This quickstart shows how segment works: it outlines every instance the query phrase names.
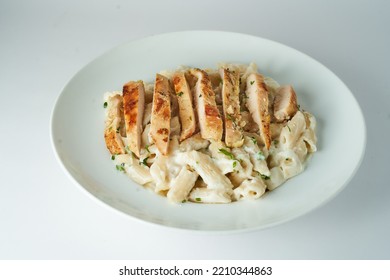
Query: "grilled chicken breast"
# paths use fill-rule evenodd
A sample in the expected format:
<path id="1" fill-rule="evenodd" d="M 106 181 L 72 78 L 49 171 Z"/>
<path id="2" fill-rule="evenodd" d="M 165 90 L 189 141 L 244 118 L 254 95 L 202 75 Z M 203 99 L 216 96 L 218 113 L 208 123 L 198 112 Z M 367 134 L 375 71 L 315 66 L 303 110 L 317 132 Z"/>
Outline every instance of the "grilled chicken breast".
<path id="1" fill-rule="evenodd" d="M 172 90 L 169 81 L 169 79 L 162 75 L 158 74 L 156 76 L 154 91 L 151 119 L 151 125 L 150 132 L 151 140 L 155 143 L 157 148 L 162 155 L 167 155 L 168 151 L 170 131 L 171 111 L 170 98 L 170 94 L 172 94 Z"/>
<path id="2" fill-rule="evenodd" d="M 141 138 L 143 126 L 143 121 L 145 97 L 145 93 L 144 86 L 142 81 L 130 81 L 123 86 L 123 104 L 126 132 L 128 147 L 135 155 L 140 156 L 141 142 Z"/>
<path id="3" fill-rule="evenodd" d="M 295 91 L 294 90 L 290 84 L 286 86 L 279 87 L 279 88 L 276 92 L 274 100 L 274 116 L 277 121 L 282 121 L 291 119 L 295 114 L 298 110 L 297 100 Z"/>
<path id="4" fill-rule="evenodd" d="M 263 80 L 263 76 L 257 73 L 254 73 L 249 75 L 247 79 L 247 83 L 246 94 L 248 98 L 247 101 L 247 107 L 251 114 L 253 119 L 259 127 L 260 133 L 263 140 L 267 149 L 271 146 L 270 127 L 270 115 L 268 111 L 269 100 L 267 88 Z"/>
<path id="5" fill-rule="evenodd" d="M 106 113 L 105 130 L 104 134 L 106 146 L 112 155 L 120 154 L 124 154 L 125 150 L 121 135 L 120 136 L 121 124 L 123 121 L 123 112 L 122 110 L 123 106 L 122 97 L 119 93 L 114 95 L 111 95 L 106 97 L 107 106 Z"/>
<path id="6" fill-rule="evenodd" d="M 244 139 L 242 134 L 240 125 L 239 124 L 241 120 L 239 98 L 239 93 L 240 89 L 239 80 L 240 79 L 238 71 L 229 71 L 228 69 L 220 68 L 220 73 L 222 80 L 222 99 L 224 119 L 225 142 L 228 147 L 240 147 L 244 144 Z"/>
<path id="7" fill-rule="evenodd" d="M 215 93 L 213 92 L 211 82 L 206 72 L 202 70 L 195 68 L 190 71 L 192 75 L 193 75 L 198 79 L 195 86 L 195 91 L 194 91 L 197 108 L 197 112 L 199 121 L 199 125 L 202 138 L 210 140 L 219 141 L 221 140 L 223 131 L 223 127 L 222 120 L 219 113 L 218 109 L 216 105 L 215 97 Z"/>
<path id="8" fill-rule="evenodd" d="M 196 129 L 196 122 L 195 115 L 193 109 L 192 94 L 190 88 L 183 72 L 176 72 L 173 77 L 173 83 L 178 102 L 179 108 L 179 115 L 181 124 L 181 128 L 180 141 L 182 141 L 188 138 L 194 134 Z"/>

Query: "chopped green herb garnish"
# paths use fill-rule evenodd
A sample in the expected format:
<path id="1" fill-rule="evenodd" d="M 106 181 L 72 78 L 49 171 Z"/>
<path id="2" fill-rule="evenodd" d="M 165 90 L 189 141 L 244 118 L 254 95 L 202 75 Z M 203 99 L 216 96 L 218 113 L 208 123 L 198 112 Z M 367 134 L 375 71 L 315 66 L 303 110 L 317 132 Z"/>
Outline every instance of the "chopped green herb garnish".
<path id="1" fill-rule="evenodd" d="M 118 171 L 125 172 L 124 165 L 124 163 L 120 164 L 122 165 L 116 165 L 116 168 Z"/>
<path id="2" fill-rule="evenodd" d="M 201 198 L 195 198 L 196 201 L 200 202 L 201 200 Z"/>
<path id="3" fill-rule="evenodd" d="M 270 178 L 270 177 L 263 174 L 261 174 L 259 173 L 262 179 L 267 180 L 271 179 Z"/>
<path id="4" fill-rule="evenodd" d="M 255 81 L 250 81 L 250 85 L 253 85 Z"/>
<path id="5" fill-rule="evenodd" d="M 274 145 L 276 145 L 280 142 L 277 140 L 275 140 L 273 141 Z"/>
<path id="6" fill-rule="evenodd" d="M 146 166 L 148 166 L 147 163 L 147 161 L 149 157 L 147 157 L 143 159 L 141 163 L 140 161 L 140 166 L 142 164 Z"/>
<path id="7" fill-rule="evenodd" d="M 257 143 L 257 141 L 255 137 L 250 137 L 252 142 L 256 145 Z"/>
<path id="8" fill-rule="evenodd" d="M 182 203 L 184 203 L 188 200 L 183 199 L 185 200 L 182 200 Z"/>
<path id="9" fill-rule="evenodd" d="M 233 163 L 233 167 L 234 169 L 237 165 L 237 161 L 234 161 Z"/>
<path id="10" fill-rule="evenodd" d="M 198 160 L 197 162 L 196 160 L 196 164 L 199 164 Z"/>
<path id="11" fill-rule="evenodd" d="M 232 115 L 228 114 L 227 115 L 227 119 L 228 119 L 234 122 L 234 119 Z"/>
<path id="12" fill-rule="evenodd" d="M 183 92 L 182 91 L 176 94 L 179 96 L 179 97 L 183 95 Z"/>
<path id="13" fill-rule="evenodd" d="M 227 156 L 231 159 L 234 160 L 235 159 L 233 155 L 234 154 L 232 154 L 226 150 L 221 148 L 220 150 L 219 148 L 219 152 L 222 153 Z"/>
<path id="14" fill-rule="evenodd" d="M 115 155 L 112 155 L 111 160 L 115 160 Z"/>
<path id="15" fill-rule="evenodd" d="M 299 103 L 297 106 L 299 111 L 301 109 Z"/>
<path id="16" fill-rule="evenodd" d="M 290 161 L 292 159 L 288 158 L 285 158 L 286 161 Z"/>
<path id="17" fill-rule="evenodd" d="M 231 120 L 234 130 L 235 129 L 239 128 L 236 122 L 236 119 L 234 118 L 235 117 L 229 114 L 227 114 L 226 117 L 227 119 Z"/>
<path id="18" fill-rule="evenodd" d="M 150 145 L 146 145 L 145 148 L 145 150 L 149 153 L 150 153 L 149 146 Z"/>
<path id="19" fill-rule="evenodd" d="M 264 160 L 265 158 L 264 154 L 260 151 L 256 154 L 256 159 L 259 160 Z"/>
<path id="20" fill-rule="evenodd" d="M 106 102 L 104 102 L 103 107 L 106 108 L 107 108 L 108 103 Z"/>
<path id="21" fill-rule="evenodd" d="M 291 130 L 289 126 L 287 124 L 287 127 L 289 131 L 290 133 L 291 131 Z"/>
<path id="22" fill-rule="evenodd" d="M 202 93 L 201 95 L 200 93 L 199 98 L 202 97 Z"/>

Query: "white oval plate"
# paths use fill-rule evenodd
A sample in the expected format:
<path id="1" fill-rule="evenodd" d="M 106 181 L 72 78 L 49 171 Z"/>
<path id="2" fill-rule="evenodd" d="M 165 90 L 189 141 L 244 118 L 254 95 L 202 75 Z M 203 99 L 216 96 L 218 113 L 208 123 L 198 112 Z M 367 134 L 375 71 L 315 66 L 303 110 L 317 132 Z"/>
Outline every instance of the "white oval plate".
<path id="1" fill-rule="evenodd" d="M 113 49 L 91 62 L 75 75 L 65 87 L 58 99 L 54 109 L 51 122 L 52 142 L 57 157 L 68 174 L 83 188 L 99 200 L 117 210 L 137 219 L 156 224 L 190 230 L 217 231 L 239 231 L 251 229 L 260 229 L 282 223 L 307 213 L 328 201 L 338 193 L 354 175 L 361 161 L 365 149 L 366 133 L 364 119 L 358 104 L 352 94 L 340 79 L 323 65 L 306 55 L 294 49 L 272 41 L 248 35 L 213 31 L 194 31 L 158 35 L 127 43 Z M 105 145 L 103 135 L 104 125 L 103 92 L 119 90 L 126 81 L 139 79 L 152 81 L 156 72 L 166 69 L 175 69 L 179 64 L 200 67 L 216 67 L 217 62 L 249 63 L 254 61 L 262 73 L 275 79 L 281 84 L 293 84 L 302 108 L 308 110 L 316 116 L 318 123 L 318 152 L 314 154 L 304 172 L 258 200 L 238 202 L 226 205 L 207 205 L 188 203 L 176 205 L 132 182 L 126 175 L 117 172 Z"/>

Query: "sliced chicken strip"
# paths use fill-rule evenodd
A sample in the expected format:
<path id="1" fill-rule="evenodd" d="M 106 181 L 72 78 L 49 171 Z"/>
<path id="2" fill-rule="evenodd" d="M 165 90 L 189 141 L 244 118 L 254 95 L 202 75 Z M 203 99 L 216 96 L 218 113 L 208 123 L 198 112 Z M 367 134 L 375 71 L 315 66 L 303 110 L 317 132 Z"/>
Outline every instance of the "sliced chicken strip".
<path id="1" fill-rule="evenodd" d="M 172 91 L 169 81 L 169 79 L 164 76 L 157 74 L 156 76 L 154 92 L 151 118 L 151 122 L 150 135 L 152 140 L 155 144 L 161 154 L 167 155 L 168 151 L 169 144 L 170 126 L 171 114 L 170 95 Z"/>
<path id="2" fill-rule="evenodd" d="M 143 121 L 145 97 L 145 93 L 144 86 L 142 81 L 130 81 L 123 86 L 123 103 L 124 113 L 126 132 L 128 147 L 135 155 L 140 156 L 141 143 L 141 139 L 143 127 L 142 121 Z"/>
<path id="3" fill-rule="evenodd" d="M 106 113 L 105 130 L 104 134 L 106 146 L 112 155 L 120 154 L 124 154 L 125 150 L 121 135 L 120 134 L 121 124 L 123 120 L 123 112 L 122 110 L 123 106 L 122 97 L 119 93 L 114 95 L 106 96 L 106 102 L 107 106 Z"/>
<path id="4" fill-rule="evenodd" d="M 241 122 L 240 108 L 239 99 L 239 93 L 240 89 L 239 80 L 240 79 L 238 71 L 229 71 L 229 69 L 220 68 L 220 74 L 223 82 L 222 89 L 222 99 L 224 119 L 225 142 L 228 147 L 240 147 L 244 144 L 244 140 L 239 123 Z"/>
<path id="5" fill-rule="evenodd" d="M 216 103 L 215 98 L 215 94 L 212 89 L 211 82 L 206 72 L 202 70 L 195 68 L 190 71 L 192 75 L 193 75 L 198 79 L 195 86 L 195 98 L 197 106 L 197 110 L 200 130 L 202 138 L 210 140 L 219 141 L 221 140 L 223 131 L 223 127 L 222 120 L 219 113 Z"/>
<path id="6" fill-rule="evenodd" d="M 267 88 L 264 82 L 263 76 L 257 73 L 253 73 L 248 76 L 247 81 L 247 85 L 246 94 L 248 98 L 247 101 L 247 106 L 251 114 L 253 119 L 259 127 L 260 133 L 263 140 L 267 149 L 271 146 L 270 127 L 270 116 L 268 111 L 268 107 L 269 101 Z"/>
<path id="7" fill-rule="evenodd" d="M 173 83 L 177 98 L 179 106 L 179 113 L 181 125 L 181 129 L 180 142 L 188 138 L 194 134 L 196 129 L 196 122 L 195 115 L 193 109 L 192 96 L 190 88 L 183 72 L 179 72 L 174 74 L 173 79 Z"/>
<path id="8" fill-rule="evenodd" d="M 278 87 L 280 88 L 276 91 L 274 102 L 274 116 L 276 120 L 281 122 L 282 121 L 291 119 L 295 114 L 298 110 L 297 100 L 295 91 L 291 85 L 287 85 L 287 86 Z"/>

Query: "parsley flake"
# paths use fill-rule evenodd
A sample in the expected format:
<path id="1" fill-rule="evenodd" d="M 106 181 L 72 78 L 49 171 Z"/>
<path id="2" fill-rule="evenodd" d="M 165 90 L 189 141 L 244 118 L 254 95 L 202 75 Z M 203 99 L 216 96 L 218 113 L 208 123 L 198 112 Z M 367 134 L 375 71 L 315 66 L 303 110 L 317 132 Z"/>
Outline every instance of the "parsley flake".
<path id="1" fill-rule="evenodd" d="M 124 165 L 124 163 L 120 164 L 122 165 L 116 165 L 116 168 L 118 171 L 125 172 Z"/>
<path id="2" fill-rule="evenodd" d="M 250 137 L 250 138 L 254 145 L 255 144 L 256 146 L 257 142 L 257 141 L 255 137 Z"/>
<path id="3" fill-rule="evenodd" d="M 147 161 L 149 157 L 147 157 L 143 159 L 141 163 L 141 160 L 139 164 L 141 165 L 142 164 L 146 166 L 148 166 L 147 163 Z"/>
<path id="4" fill-rule="evenodd" d="M 145 150 L 149 153 L 150 153 L 149 146 L 150 145 L 146 145 L 145 148 Z"/>
<path id="5" fill-rule="evenodd" d="M 250 85 L 253 85 L 255 81 L 250 81 Z"/>
<path id="6" fill-rule="evenodd" d="M 184 203 L 188 201 L 184 199 L 184 201 L 183 199 L 181 203 Z"/>
<path id="7" fill-rule="evenodd" d="M 111 160 L 115 160 L 115 155 L 112 155 Z"/>
<path id="8" fill-rule="evenodd" d="M 103 107 L 106 108 L 107 108 L 108 103 L 106 102 L 104 102 Z"/>
<path id="9" fill-rule="evenodd" d="M 183 95 L 183 92 L 182 91 L 176 94 L 179 96 L 179 97 Z"/>
<path id="10" fill-rule="evenodd" d="M 233 164 L 233 170 L 237 165 L 237 161 L 234 161 Z"/>
<path id="11" fill-rule="evenodd" d="M 196 201 L 199 202 L 201 201 L 201 198 L 195 198 Z"/>
<path id="12" fill-rule="evenodd" d="M 289 126 L 287 124 L 287 127 L 290 133 L 291 133 L 291 130 Z"/>
<path id="13" fill-rule="evenodd" d="M 271 179 L 270 178 L 270 176 L 265 176 L 267 175 L 261 174 L 259 173 L 262 179 L 267 180 Z"/>
<path id="14" fill-rule="evenodd" d="M 234 154 L 232 154 L 226 150 L 221 148 L 220 150 L 219 148 L 219 152 L 225 155 L 231 159 L 233 160 L 235 159 L 233 155 Z"/>
<path id="15" fill-rule="evenodd" d="M 264 154 L 260 151 L 256 154 L 256 159 L 259 160 L 264 160 L 265 158 Z"/>
<path id="16" fill-rule="evenodd" d="M 238 127 L 237 122 L 236 124 L 236 119 L 234 118 L 235 117 L 229 114 L 226 114 L 226 118 L 230 120 L 232 123 L 234 129 L 237 129 Z"/>

